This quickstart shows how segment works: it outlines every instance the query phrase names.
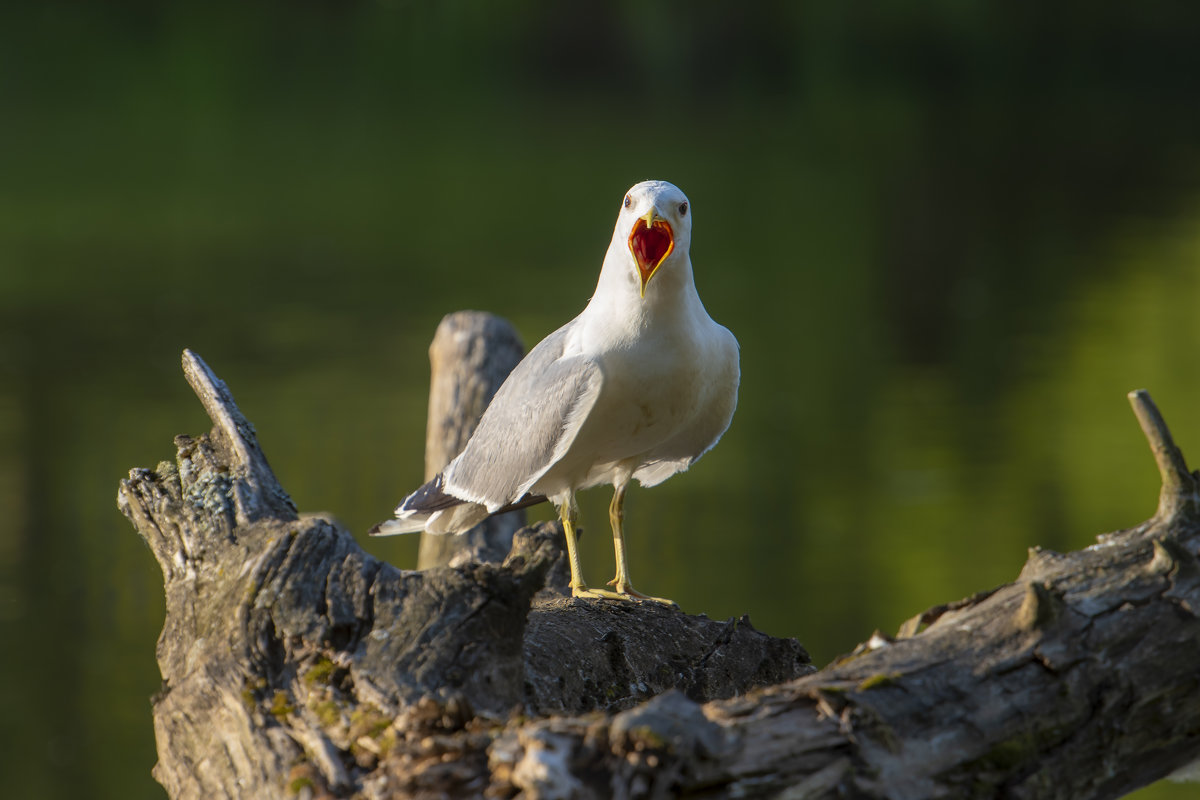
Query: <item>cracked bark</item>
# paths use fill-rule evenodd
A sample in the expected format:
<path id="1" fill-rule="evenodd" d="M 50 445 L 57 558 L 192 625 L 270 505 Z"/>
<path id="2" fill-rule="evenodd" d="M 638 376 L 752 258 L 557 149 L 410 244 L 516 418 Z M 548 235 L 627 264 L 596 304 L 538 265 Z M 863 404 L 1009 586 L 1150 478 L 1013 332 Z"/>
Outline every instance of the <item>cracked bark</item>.
<path id="1" fill-rule="evenodd" d="M 1142 526 L 1106 535 L 1086 550 L 1064 554 L 1034 548 L 1016 581 L 916 615 L 893 637 L 878 635 L 815 675 L 798 644 L 762 636 L 745 621 L 716 622 L 655 605 L 571 600 L 554 593 L 565 571 L 555 525 L 521 530 L 505 563 L 467 564 L 415 573 L 377 562 L 329 519 L 296 515 L 226 389 L 197 357 L 185 352 L 185 372 L 216 425 L 207 436 L 177 438 L 177 461 L 131 472 L 117 499 L 163 568 L 168 613 L 157 651 L 165 686 L 153 705 L 160 760 L 154 773 L 172 797 L 319 796 L 669 797 L 683 796 L 1103 798 L 1120 796 L 1200 757 L 1200 620 L 1200 490 L 1147 394 L 1130 395 L 1164 478 L 1159 511 Z"/>

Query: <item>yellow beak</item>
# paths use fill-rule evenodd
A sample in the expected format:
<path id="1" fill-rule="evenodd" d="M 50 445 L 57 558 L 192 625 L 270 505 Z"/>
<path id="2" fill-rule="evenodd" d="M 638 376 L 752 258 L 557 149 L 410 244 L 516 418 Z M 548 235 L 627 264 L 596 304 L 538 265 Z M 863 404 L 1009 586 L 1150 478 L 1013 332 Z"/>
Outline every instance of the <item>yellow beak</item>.
<path id="1" fill-rule="evenodd" d="M 641 297 L 645 297 L 646 286 L 659 267 L 671 253 L 674 247 L 673 232 L 669 224 L 662 216 L 658 215 L 656 209 L 652 208 L 637 220 L 644 222 L 644 226 L 635 224 L 629 238 L 629 248 L 639 272 Z"/>

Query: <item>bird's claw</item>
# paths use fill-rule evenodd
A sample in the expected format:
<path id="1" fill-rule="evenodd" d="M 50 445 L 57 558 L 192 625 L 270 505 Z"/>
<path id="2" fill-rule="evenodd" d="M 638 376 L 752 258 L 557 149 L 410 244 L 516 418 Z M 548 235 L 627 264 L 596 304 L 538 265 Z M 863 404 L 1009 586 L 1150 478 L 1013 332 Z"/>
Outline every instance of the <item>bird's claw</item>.
<path id="1" fill-rule="evenodd" d="M 591 589 L 585 586 L 580 587 L 572 587 L 572 596 L 576 598 L 589 599 L 610 599 L 623 600 L 629 598 L 616 592 L 603 589 Z"/>
<path id="2" fill-rule="evenodd" d="M 678 607 L 676 603 L 669 599 L 649 596 L 635 590 L 627 584 L 621 590 L 613 591 L 605 589 L 592 589 L 585 586 L 575 586 L 571 588 L 572 597 L 584 599 L 602 599 L 628 601 L 649 601 L 671 606 Z M 615 585 L 614 581 L 607 585 Z"/>
<path id="3" fill-rule="evenodd" d="M 612 593 L 621 598 L 628 600 L 649 601 L 671 606 L 678 607 L 676 603 L 670 599 L 651 596 L 635 590 L 627 580 L 622 580 L 615 578 L 606 584 L 613 587 L 615 591 Z"/>

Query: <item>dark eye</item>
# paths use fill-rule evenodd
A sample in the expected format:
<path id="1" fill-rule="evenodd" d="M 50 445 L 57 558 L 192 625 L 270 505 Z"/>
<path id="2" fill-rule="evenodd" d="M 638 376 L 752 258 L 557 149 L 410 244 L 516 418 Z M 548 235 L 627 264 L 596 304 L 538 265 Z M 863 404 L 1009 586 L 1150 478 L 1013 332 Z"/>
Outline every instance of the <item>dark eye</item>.
<path id="1" fill-rule="evenodd" d="M 627 195 L 624 199 L 624 207 L 627 208 L 631 207 L 632 201 L 631 202 L 631 197 Z"/>
<path id="2" fill-rule="evenodd" d="M 685 202 L 680 204 L 679 208 L 679 212 L 680 216 L 686 216 L 688 209 L 688 203 Z"/>

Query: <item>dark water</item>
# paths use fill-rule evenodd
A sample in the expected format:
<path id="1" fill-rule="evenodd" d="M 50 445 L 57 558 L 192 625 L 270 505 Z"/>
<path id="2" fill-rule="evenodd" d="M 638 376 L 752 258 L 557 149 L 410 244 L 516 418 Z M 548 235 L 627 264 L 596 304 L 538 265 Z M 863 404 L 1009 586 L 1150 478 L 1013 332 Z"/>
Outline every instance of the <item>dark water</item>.
<path id="1" fill-rule="evenodd" d="M 749 613 L 759 629 L 800 638 L 821 662 L 929 607 L 1014 578 L 1030 545 L 1071 550 L 1152 514 L 1158 488 L 1152 460 L 1123 396 L 1134 387 L 1152 391 L 1186 453 L 1200 463 L 1200 373 L 1194 368 L 1200 340 L 1200 110 L 1196 11 L 1153 1 L 1130 11 L 973 4 L 852 8 L 839 4 L 667 7 L 580 5 L 569 18 L 553 5 L 527 2 L 502 11 L 467 3 L 300 4 L 259 9 L 259 16 L 130 5 L 41 5 L 0 15 L 0 545 L 0 764 L 13 797 L 159 797 L 148 699 L 159 687 L 153 647 L 162 621 L 161 576 L 115 505 L 116 484 L 129 468 L 173 457 L 172 436 L 210 427 L 178 371 L 181 348 L 196 349 L 229 384 L 300 509 L 332 511 L 357 532 L 380 520 L 421 475 L 428 340 L 443 313 L 477 307 L 510 317 L 531 344 L 577 313 L 589 298 L 623 190 L 644 177 L 668 178 L 689 193 L 696 217 L 692 255 L 701 294 L 712 315 L 736 332 L 742 347 L 742 404 L 725 440 L 690 472 L 650 491 L 632 490 L 627 504 L 631 569 L 639 587 L 716 618 Z M 584 496 L 584 572 L 599 584 L 612 570 L 602 489 Z M 403 567 L 415 564 L 415 540 L 361 541 L 370 551 Z M 1138 797 L 1191 797 L 1191 788 L 1159 784 Z"/>

